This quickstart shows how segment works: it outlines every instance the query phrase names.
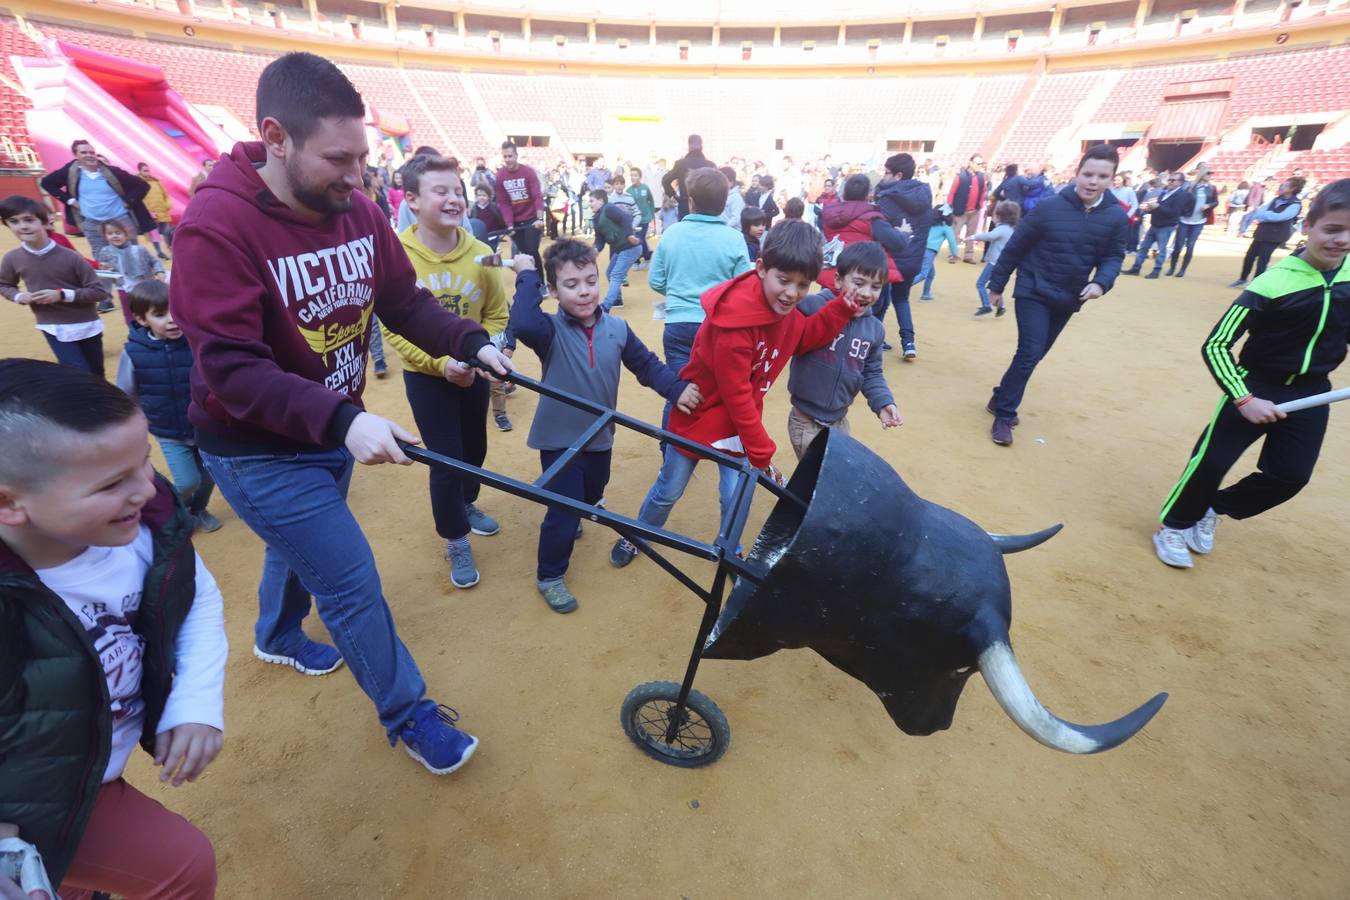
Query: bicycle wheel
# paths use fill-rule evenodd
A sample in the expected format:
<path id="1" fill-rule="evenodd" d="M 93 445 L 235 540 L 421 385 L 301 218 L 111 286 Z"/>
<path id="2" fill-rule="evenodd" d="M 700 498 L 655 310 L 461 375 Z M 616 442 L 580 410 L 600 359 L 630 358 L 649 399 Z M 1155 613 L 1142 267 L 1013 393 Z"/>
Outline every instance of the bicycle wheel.
<path id="1" fill-rule="evenodd" d="M 698 690 L 692 690 L 684 707 L 680 712 L 672 741 L 667 739 L 681 685 L 663 681 L 640 684 L 628 694 L 621 707 L 621 723 L 625 733 L 639 749 L 656 760 L 678 767 L 691 768 L 707 765 L 717 760 L 725 753 L 730 741 L 730 729 L 726 717 L 712 700 Z"/>

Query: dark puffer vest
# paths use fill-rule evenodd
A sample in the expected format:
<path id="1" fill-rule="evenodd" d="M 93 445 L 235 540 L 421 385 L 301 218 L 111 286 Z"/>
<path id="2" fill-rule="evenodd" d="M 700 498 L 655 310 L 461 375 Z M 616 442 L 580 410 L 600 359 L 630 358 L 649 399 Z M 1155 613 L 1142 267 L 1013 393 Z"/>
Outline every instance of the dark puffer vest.
<path id="1" fill-rule="evenodd" d="M 193 438 L 194 431 L 187 414 L 190 398 L 190 374 L 195 360 L 186 339 L 162 340 L 154 338 L 146 328 L 133 324 L 125 348 L 134 366 L 137 395 L 148 420 L 150 432 L 157 437 L 186 442 Z"/>
<path id="2" fill-rule="evenodd" d="M 0 821 L 17 824 L 22 838 L 38 847 L 53 884 L 59 884 L 74 857 L 99 792 L 111 752 L 112 719 L 106 678 L 98 653 L 84 628 L 59 597 L 44 586 L 31 568 L 5 545 L 0 543 Z M 141 692 L 146 706 L 141 746 L 153 754 L 157 726 L 172 686 L 176 637 L 195 597 L 195 555 L 190 541 L 191 520 L 165 479 L 156 478 L 157 494 L 143 509 L 143 521 L 152 529 L 154 551 L 134 629 L 145 641 Z"/>

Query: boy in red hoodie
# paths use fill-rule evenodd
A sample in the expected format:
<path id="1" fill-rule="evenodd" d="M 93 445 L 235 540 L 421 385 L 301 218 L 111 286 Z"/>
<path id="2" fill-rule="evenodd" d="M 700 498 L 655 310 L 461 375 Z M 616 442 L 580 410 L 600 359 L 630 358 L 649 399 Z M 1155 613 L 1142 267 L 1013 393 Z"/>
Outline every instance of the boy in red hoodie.
<path id="1" fill-rule="evenodd" d="M 850 297 L 839 297 L 808 318 L 795 308 L 819 273 L 822 261 L 819 232 L 801 220 L 787 220 L 773 227 L 765 236 L 755 270 L 712 288 L 700 298 L 707 316 L 694 342 L 691 358 L 679 376 L 696 384 L 704 402 L 692 413 L 671 409 L 669 430 L 724 452 L 748 457 L 752 464 L 782 484 L 784 478 L 772 463 L 776 446 L 762 424 L 764 396 L 792 357 L 827 346 L 859 308 Z M 637 516 L 644 523 L 662 526 L 686 488 L 698 459 L 668 444 L 661 469 Z M 735 483 L 735 469 L 721 468 L 719 482 L 720 511 L 725 520 Z M 611 564 L 625 567 L 638 552 L 634 544 L 621 538 L 611 550 Z"/>

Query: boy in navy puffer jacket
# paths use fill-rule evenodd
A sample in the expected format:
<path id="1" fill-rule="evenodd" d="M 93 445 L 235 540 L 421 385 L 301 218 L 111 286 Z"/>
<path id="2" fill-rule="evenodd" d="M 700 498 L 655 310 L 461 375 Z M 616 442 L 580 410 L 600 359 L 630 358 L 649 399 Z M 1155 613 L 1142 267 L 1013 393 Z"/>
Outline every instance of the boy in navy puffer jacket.
<path id="1" fill-rule="evenodd" d="M 1002 295 L 1014 269 L 1018 272 L 1015 290 L 1018 342 L 1015 354 L 986 408 L 995 417 L 991 439 L 1002 447 L 1012 444 L 1012 430 L 1018 423 L 1018 409 L 1030 376 L 1074 313 L 1087 301 L 1100 297 L 1110 290 L 1121 270 L 1128 219 L 1125 209 L 1108 194 L 1118 163 L 1118 151 L 1109 145 L 1096 145 L 1083 154 L 1073 184 L 1040 202 L 1017 227 L 998 260 L 987 284 L 992 306 L 1002 306 Z"/>
<path id="2" fill-rule="evenodd" d="M 154 280 L 145 280 L 136 285 L 127 295 L 129 309 L 134 321 L 118 365 L 117 384 L 124 392 L 138 397 L 149 422 L 149 430 L 158 440 L 170 470 L 175 489 L 194 518 L 196 529 L 212 533 L 223 525 L 206 508 L 215 486 L 214 480 L 203 467 L 187 412 L 190 399 L 189 379 L 194 365 L 193 354 L 185 338 L 169 312 L 169 290 L 167 284 Z"/>

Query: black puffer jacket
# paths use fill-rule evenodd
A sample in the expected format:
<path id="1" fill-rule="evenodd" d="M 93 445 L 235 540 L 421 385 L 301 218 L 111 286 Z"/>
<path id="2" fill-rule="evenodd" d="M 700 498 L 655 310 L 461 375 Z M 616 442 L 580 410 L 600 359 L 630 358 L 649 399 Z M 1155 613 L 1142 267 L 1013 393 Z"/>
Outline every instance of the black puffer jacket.
<path id="1" fill-rule="evenodd" d="M 1105 293 L 1110 291 L 1121 269 L 1128 218 L 1124 208 L 1107 193 L 1092 210 L 1086 209 L 1074 186 L 1070 185 L 1038 204 L 1017 227 L 994 267 L 988 286 L 990 293 L 1003 293 L 1014 269 L 1018 272 L 1014 294 L 1018 300 L 1035 300 L 1060 311 L 1076 312 L 1082 305 L 1079 295 L 1088 283 L 1097 283 Z"/>
<path id="2" fill-rule="evenodd" d="M 106 677 L 97 652 L 86 632 L 61 599 L 42 584 L 33 570 L 6 546 L 0 543 L 0 821 L 18 825 L 21 837 L 38 847 L 53 884 L 60 884 L 78 847 L 100 789 L 111 752 L 112 719 Z M 157 478 L 157 494 L 143 509 L 143 520 L 153 532 L 154 554 L 133 628 L 145 641 L 141 691 L 146 706 L 141 745 L 153 754 L 157 727 L 172 685 L 175 641 L 195 597 L 195 555 L 190 541 L 191 521 L 165 480 Z"/>
<path id="3" fill-rule="evenodd" d="M 913 230 L 905 253 L 894 260 L 904 280 L 912 281 L 922 266 L 931 221 L 932 193 L 928 184 L 912 179 L 904 179 L 887 184 L 879 185 L 875 192 L 875 202 L 890 223 L 898 228 L 907 222 Z"/>

